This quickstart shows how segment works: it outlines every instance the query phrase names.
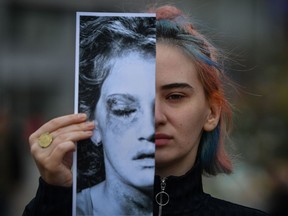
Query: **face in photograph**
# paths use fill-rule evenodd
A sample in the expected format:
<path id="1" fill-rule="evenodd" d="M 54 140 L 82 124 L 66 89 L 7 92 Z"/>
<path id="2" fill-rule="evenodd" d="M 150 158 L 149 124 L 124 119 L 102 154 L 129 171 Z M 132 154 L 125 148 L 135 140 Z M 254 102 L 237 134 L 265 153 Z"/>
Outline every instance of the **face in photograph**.
<path id="1" fill-rule="evenodd" d="M 137 52 L 131 52 L 113 59 L 113 66 L 108 76 L 102 85 L 100 98 L 96 106 L 95 117 L 98 124 L 96 131 L 94 134 L 94 138 L 102 141 L 103 145 L 105 162 L 106 178 L 117 179 L 130 185 L 140 188 L 144 188 L 153 186 L 154 176 L 154 169 L 155 159 L 154 161 L 155 146 L 153 138 L 154 132 L 154 111 L 155 89 L 155 57 L 141 54 Z"/>

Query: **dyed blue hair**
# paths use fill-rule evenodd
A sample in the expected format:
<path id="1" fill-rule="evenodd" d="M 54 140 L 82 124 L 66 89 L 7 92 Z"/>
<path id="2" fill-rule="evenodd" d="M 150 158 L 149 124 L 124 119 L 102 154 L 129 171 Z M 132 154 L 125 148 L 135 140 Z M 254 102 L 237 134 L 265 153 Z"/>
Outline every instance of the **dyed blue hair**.
<path id="1" fill-rule="evenodd" d="M 202 167 L 202 173 L 210 175 L 215 175 L 219 173 L 230 173 L 232 169 L 231 162 L 225 151 L 223 142 L 226 134 L 226 126 L 229 122 L 231 118 L 231 109 L 224 95 L 224 89 L 222 85 L 223 81 L 220 81 L 225 77 L 222 66 L 218 61 L 216 55 L 216 49 L 206 40 L 204 36 L 198 33 L 192 25 L 178 9 L 172 6 L 164 6 L 155 10 L 157 19 L 156 24 L 156 29 L 157 43 L 161 43 L 176 47 L 183 51 L 195 64 L 198 72 L 198 76 L 203 86 L 206 97 L 209 102 L 217 102 L 221 107 L 221 113 L 220 120 L 215 129 L 209 132 L 203 131 L 199 146 L 197 158 L 199 159 Z"/>

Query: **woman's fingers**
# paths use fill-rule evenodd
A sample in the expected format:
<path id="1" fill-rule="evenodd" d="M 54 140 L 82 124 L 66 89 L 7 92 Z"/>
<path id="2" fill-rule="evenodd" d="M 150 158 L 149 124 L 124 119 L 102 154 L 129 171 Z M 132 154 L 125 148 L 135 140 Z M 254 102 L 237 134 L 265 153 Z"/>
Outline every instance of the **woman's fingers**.
<path id="1" fill-rule="evenodd" d="M 67 133 L 60 135 L 55 139 L 55 143 L 53 143 L 53 147 L 51 151 L 50 156 L 53 155 L 53 157 L 56 161 L 60 161 L 63 158 L 66 153 L 73 150 L 74 151 L 75 146 L 75 142 L 79 141 L 80 140 L 86 139 L 91 137 L 93 133 L 92 131 L 75 131 L 73 132 Z M 67 143 L 65 142 L 69 142 L 73 143 L 74 148 L 72 149 L 65 145 L 60 145 L 63 143 Z M 58 141 L 57 139 L 58 137 Z"/>
<path id="2" fill-rule="evenodd" d="M 74 143 L 80 140 L 87 139 L 91 137 L 93 133 L 91 129 L 86 131 L 74 131 L 63 133 L 53 138 L 51 145 L 44 149 L 37 144 L 38 143 L 31 145 L 31 152 L 34 157 L 36 161 L 41 161 L 47 157 L 49 156 L 50 157 L 59 154 L 55 154 L 58 150 L 60 154 L 60 155 L 63 156 L 68 152 L 71 150 L 69 148 L 65 149 L 61 144 L 67 142 L 72 142 L 74 146 L 75 145 Z M 61 158 L 58 157 L 52 158 L 60 163 L 61 163 Z"/>
<path id="3" fill-rule="evenodd" d="M 29 137 L 31 152 L 35 159 L 38 160 L 49 155 L 53 151 L 54 147 L 63 142 L 69 141 L 76 142 L 83 139 L 86 139 L 92 136 L 92 131 L 94 128 L 94 122 L 82 122 L 86 120 L 86 115 L 73 114 L 65 116 L 56 118 L 48 122 L 41 127 L 34 133 Z M 52 137 L 52 141 L 50 145 L 44 149 L 38 144 L 38 139 L 42 133 L 49 132 Z"/>
<path id="4" fill-rule="evenodd" d="M 80 123 L 86 121 L 87 117 L 87 115 L 85 114 L 72 114 L 70 115 L 62 116 L 51 120 L 46 123 L 42 126 L 29 137 L 30 144 L 33 144 L 41 135 L 42 134 L 47 133 L 51 133 L 56 130 L 70 125 Z"/>
<path id="5" fill-rule="evenodd" d="M 72 182 L 72 174 L 71 170 L 72 164 L 72 152 L 76 150 L 75 142 L 92 137 L 94 126 L 94 122 L 86 122 L 87 118 L 85 114 L 73 114 L 56 118 L 51 120 L 42 126 L 29 137 L 30 146 L 31 152 L 35 160 L 39 170 L 42 177 L 47 183 L 55 185 L 64 186 L 71 186 Z M 39 145 L 38 140 L 41 134 L 48 133 L 52 136 L 52 140 L 51 144 L 47 148 L 43 148 Z"/>
<path id="6" fill-rule="evenodd" d="M 69 125 L 58 129 L 52 132 L 51 134 L 53 137 L 64 136 L 66 135 L 63 135 L 69 132 L 76 131 L 92 131 L 94 129 L 95 125 L 93 121 L 88 121 L 90 122 L 86 122 L 75 124 Z M 78 141 L 79 139 L 78 140 L 74 140 L 74 141 Z"/>
<path id="7" fill-rule="evenodd" d="M 49 156 L 47 156 L 43 161 L 42 159 L 43 164 L 40 165 L 44 168 L 41 174 L 42 178 L 49 184 L 53 185 L 66 186 L 71 186 L 73 177 L 71 169 L 73 159 L 72 158 L 72 153 L 75 149 L 75 143 L 70 141 L 66 141 L 61 143 L 55 147 Z"/>

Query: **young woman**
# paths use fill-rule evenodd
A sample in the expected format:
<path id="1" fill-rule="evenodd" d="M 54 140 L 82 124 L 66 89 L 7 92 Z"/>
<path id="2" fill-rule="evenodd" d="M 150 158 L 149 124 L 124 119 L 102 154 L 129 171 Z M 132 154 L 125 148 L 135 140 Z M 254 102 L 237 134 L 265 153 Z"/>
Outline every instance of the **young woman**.
<path id="1" fill-rule="evenodd" d="M 176 7 L 164 6 L 152 11 L 157 14 L 156 30 L 157 41 L 156 50 L 156 85 L 155 108 L 155 133 L 156 159 L 154 190 L 154 215 L 177 215 L 182 216 L 209 215 L 217 215 L 221 216 L 230 215 L 267 215 L 263 212 L 215 198 L 203 192 L 201 174 L 215 175 L 219 173 L 230 173 L 232 169 L 231 163 L 224 149 L 224 142 L 231 115 L 231 111 L 224 93 L 225 76 L 215 49 L 194 27 Z M 67 164 L 65 159 L 68 153 L 75 149 L 74 142 L 92 136 L 93 125 L 87 124 L 85 116 L 77 114 L 62 117 L 52 120 L 43 126 L 30 137 L 31 150 L 40 171 L 41 177 L 39 189 L 35 199 L 27 206 L 24 215 L 50 215 L 46 212 L 62 215 L 69 215 L 71 207 L 71 188 L 66 188 L 72 185 L 71 163 Z M 37 140 L 40 135 L 47 131 L 53 134 L 54 139 L 49 150 L 39 148 Z M 68 201 L 52 200 L 57 194 Z M 46 158 L 53 158 L 53 162 Z"/>

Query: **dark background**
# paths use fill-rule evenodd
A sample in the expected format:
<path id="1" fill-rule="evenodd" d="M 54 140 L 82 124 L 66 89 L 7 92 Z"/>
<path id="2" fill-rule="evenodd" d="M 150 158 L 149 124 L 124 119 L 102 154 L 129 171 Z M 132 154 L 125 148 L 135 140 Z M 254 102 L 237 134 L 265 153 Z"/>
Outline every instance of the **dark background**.
<path id="1" fill-rule="evenodd" d="M 235 115 L 231 140 L 228 144 L 232 147 L 235 166 L 235 172 L 229 176 L 220 175 L 216 178 L 205 178 L 205 190 L 215 196 L 245 205 L 269 211 L 280 190 L 283 195 L 288 191 L 288 147 L 287 143 L 288 111 L 288 63 L 287 59 L 288 43 L 288 0 L 182 0 L 174 4 L 190 15 L 196 24 L 204 34 L 211 38 L 215 45 L 222 48 L 228 59 L 226 66 L 227 72 L 239 86 L 236 90 L 231 91 L 229 96 L 234 107 Z M 156 1 L 140 0 L 93 0 L 80 1 L 74 0 L 1 0 L 0 5 L 0 168 L 1 172 L 0 183 L 0 215 L 21 215 L 25 206 L 33 197 L 37 188 L 39 174 L 29 153 L 28 136 L 44 122 L 57 116 L 73 113 L 74 101 L 75 29 L 76 11 L 99 12 L 142 12 Z M 172 3 L 172 1 L 157 1 L 159 3 Z"/>

